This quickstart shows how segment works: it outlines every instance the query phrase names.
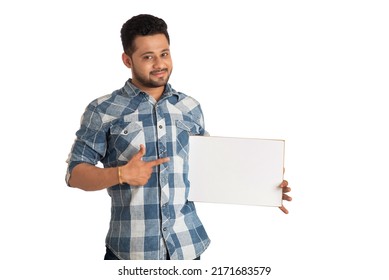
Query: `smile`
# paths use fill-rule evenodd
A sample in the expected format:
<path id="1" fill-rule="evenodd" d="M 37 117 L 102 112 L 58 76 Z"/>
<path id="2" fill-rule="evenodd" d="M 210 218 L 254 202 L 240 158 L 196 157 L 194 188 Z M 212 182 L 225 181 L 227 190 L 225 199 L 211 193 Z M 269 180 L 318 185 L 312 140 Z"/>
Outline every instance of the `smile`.
<path id="1" fill-rule="evenodd" d="M 151 74 L 157 76 L 161 76 L 165 75 L 166 72 L 167 74 L 167 69 L 164 69 L 160 70 L 152 71 Z"/>

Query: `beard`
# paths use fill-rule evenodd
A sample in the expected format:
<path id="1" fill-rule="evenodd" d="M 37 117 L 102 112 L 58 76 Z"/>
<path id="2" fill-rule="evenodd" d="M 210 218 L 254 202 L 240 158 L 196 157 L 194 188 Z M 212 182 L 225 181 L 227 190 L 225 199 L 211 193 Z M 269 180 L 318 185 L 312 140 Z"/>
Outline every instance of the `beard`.
<path id="1" fill-rule="evenodd" d="M 134 69 L 132 69 L 132 77 L 133 79 L 138 81 L 143 87 L 150 88 L 157 88 L 163 86 L 167 84 L 171 74 L 167 68 L 163 68 L 165 69 L 156 70 L 152 71 L 148 76 L 143 75 L 139 73 Z M 168 74 L 163 77 L 159 77 L 153 76 L 156 74 L 160 72 L 165 72 Z"/>

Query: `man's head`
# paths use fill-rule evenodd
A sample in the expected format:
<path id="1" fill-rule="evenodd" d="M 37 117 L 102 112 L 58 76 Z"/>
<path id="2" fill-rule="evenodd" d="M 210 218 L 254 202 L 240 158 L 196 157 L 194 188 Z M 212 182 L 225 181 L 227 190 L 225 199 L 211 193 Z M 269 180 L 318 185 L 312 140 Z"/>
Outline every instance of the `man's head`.
<path id="1" fill-rule="evenodd" d="M 157 99 L 161 96 L 165 86 L 169 79 L 173 68 L 170 53 L 170 41 L 166 24 L 162 19 L 149 15 L 142 14 L 133 17 L 124 24 L 121 31 L 121 35 L 124 52 L 122 56 L 123 63 L 132 70 L 132 78 L 131 82 L 140 89 L 151 95 Z"/>
<path id="2" fill-rule="evenodd" d="M 154 16 L 146 14 L 141 14 L 131 18 L 127 22 L 123 24 L 121 31 L 121 38 L 124 52 L 128 55 L 131 56 L 134 51 L 136 47 L 134 43 L 137 36 L 141 36 L 161 34 L 165 35 L 168 42 L 170 45 L 170 40 L 169 35 L 167 29 L 167 25 L 164 20 Z"/>

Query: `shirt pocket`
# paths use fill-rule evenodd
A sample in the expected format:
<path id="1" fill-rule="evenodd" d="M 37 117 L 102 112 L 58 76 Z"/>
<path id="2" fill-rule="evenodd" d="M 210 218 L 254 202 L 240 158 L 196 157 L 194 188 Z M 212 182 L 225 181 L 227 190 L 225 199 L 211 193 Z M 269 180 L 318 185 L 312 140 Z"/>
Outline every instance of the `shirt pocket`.
<path id="1" fill-rule="evenodd" d="M 138 152 L 141 144 L 145 145 L 145 137 L 143 125 L 139 120 L 134 122 L 124 122 L 117 124 L 113 125 L 110 130 L 110 137 L 109 141 L 110 145 L 113 149 L 115 151 L 117 160 L 122 161 L 128 161 L 132 156 Z"/>
<path id="2" fill-rule="evenodd" d="M 184 158 L 187 158 L 189 150 L 189 137 L 193 135 L 199 135 L 200 133 L 200 126 L 193 122 L 181 120 L 176 120 L 176 127 L 175 125 L 176 131 L 176 154 Z"/>

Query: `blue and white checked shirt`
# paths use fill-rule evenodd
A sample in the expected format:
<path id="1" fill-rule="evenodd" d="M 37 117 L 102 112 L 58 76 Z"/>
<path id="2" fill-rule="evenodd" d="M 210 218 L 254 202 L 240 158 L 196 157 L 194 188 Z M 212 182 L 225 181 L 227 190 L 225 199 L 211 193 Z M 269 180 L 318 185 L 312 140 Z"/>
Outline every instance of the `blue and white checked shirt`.
<path id="1" fill-rule="evenodd" d="M 139 149 L 140 143 L 146 146 L 145 162 L 169 156 L 170 161 L 154 168 L 151 178 L 145 186 L 136 187 L 126 184 L 113 186 L 107 189 L 112 201 L 110 225 L 105 244 L 121 259 L 165 259 L 168 253 L 171 259 L 194 259 L 204 252 L 210 241 L 203 226 L 196 213 L 194 202 L 187 200 L 189 188 L 188 173 L 188 145 L 189 135 L 205 135 L 204 122 L 200 105 L 195 99 L 176 91 L 168 83 L 162 96 L 158 102 L 134 86 L 129 80 L 122 88 L 95 100 L 88 105 L 83 115 L 80 129 L 76 132 L 77 137 L 68 158 L 67 183 L 74 165 L 84 162 L 96 165 L 100 160 L 106 168 L 124 165 Z"/>

